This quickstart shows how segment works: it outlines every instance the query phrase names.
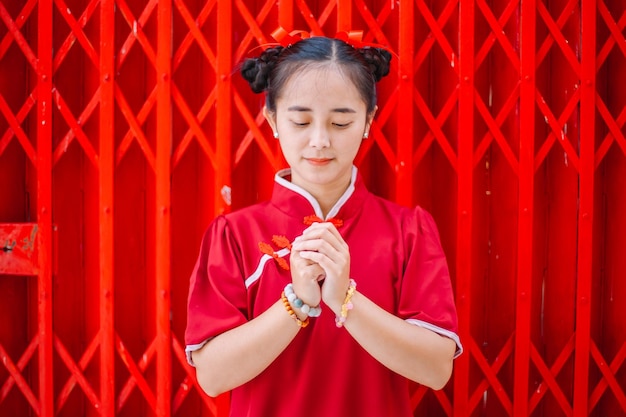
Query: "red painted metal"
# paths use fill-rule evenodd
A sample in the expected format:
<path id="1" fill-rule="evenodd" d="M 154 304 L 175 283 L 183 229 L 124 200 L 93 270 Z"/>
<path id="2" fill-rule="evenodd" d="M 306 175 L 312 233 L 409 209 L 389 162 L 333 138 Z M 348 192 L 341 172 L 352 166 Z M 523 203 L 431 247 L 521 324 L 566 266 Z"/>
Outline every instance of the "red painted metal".
<path id="1" fill-rule="evenodd" d="M 156 178 L 155 217 L 156 221 L 155 246 L 156 311 L 157 321 L 156 329 L 157 349 L 157 362 L 156 416 L 161 417 L 167 417 L 171 415 L 171 409 L 172 385 L 170 376 L 172 371 L 171 327 L 169 314 L 171 310 L 170 296 L 171 292 L 171 266 L 170 262 L 171 254 L 171 223 L 170 219 L 171 207 L 171 189 L 170 185 L 171 169 L 171 136 L 172 132 L 171 119 L 171 61 L 172 49 L 170 40 L 172 31 L 172 2 L 160 0 L 158 6 L 158 43 L 156 68 L 157 78 L 157 114 Z"/>
<path id="2" fill-rule="evenodd" d="M 626 90 L 621 80 L 626 72 L 626 9 L 620 0 L 491 1 L 359 0 L 268 0 L 255 2 L 222 0 L 0 0 L 0 364 L 0 415 L 77 416 L 228 416 L 229 395 L 212 399 L 203 394 L 185 360 L 183 340 L 187 283 L 202 232 L 214 216 L 269 197 L 273 173 L 285 163 L 261 115 L 262 98 L 253 94 L 236 74 L 236 64 L 268 43 L 276 26 L 332 35 L 340 30 L 363 29 L 365 41 L 387 45 L 394 53 L 392 73 L 379 84 L 380 106 L 369 140 L 365 142 L 356 160 L 372 191 L 405 205 L 421 204 L 435 216 L 452 271 L 465 354 L 456 360 L 453 381 L 439 393 L 411 385 L 416 416 L 618 416 L 626 414 L 626 322 L 622 316 L 626 293 L 624 243 L 626 225 Z"/>
<path id="3" fill-rule="evenodd" d="M 465 140 L 458 141 L 456 168 L 458 175 L 456 181 L 456 237 L 455 241 L 456 265 L 452 270 L 456 272 L 457 305 L 459 317 L 459 337 L 470 342 L 465 344 L 467 355 L 458 359 L 458 369 L 461 376 L 454 377 L 455 401 L 461 405 L 453 411 L 455 417 L 467 414 L 469 410 L 468 403 L 470 390 L 474 381 L 470 381 L 470 355 L 474 356 L 480 352 L 472 354 L 471 333 L 472 302 L 471 298 L 472 290 L 473 260 L 472 259 L 473 246 L 474 180 L 473 152 L 474 142 L 474 59 L 460 60 L 453 54 L 449 52 L 450 66 L 458 70 L 457 86 L 458 90 L 458 126 L 463 126 L 468 136 Z M 467 0 L 459 2 L 459 35 L 458 56 L 474 56 L 475 46 L 473 33 L 475 29 L 474 18 L 475 11 L 473 2 Z"/>
<path id="4" fill-rule="evenodd" d="M 534 141 L 520 141 L 518 174 L 519 200 L 517 212 L 518 222 L 518 231 L 516 306 L 514 373 L 516 377 L 523 381 L 528 381 L 530 372 L 531 336 L 531 321 L 533 293 L 533 238 L 535 179 L 534 161 L 535 147 Z M 519 67 L 521 83 L 520 90 L 520 136 L 530 138 L 535 135 L 535 99 L 536 91 L 535 76 L 536 64 L 535 60 L 536 26 L 535 2 L 529 1 L 522 4 L 520 15 L 520 29 L 521 34 Z M 518 417 L 529 415 L 529 384 L 516 384 L 513 399 L 515 406 L 513 414 Z"/>
<path id="5" fill-rule="evenodd" d="M 52 417 L 54 412 L 53 335 L 52 304 L 53 300 L 52 269 L 52 176 L 52 118 L 52 43 L 52 1 L 39 1 L 37 9 L 37 62 L 36 66 L 37 82 L 36 130 L 37 146 L 37 200 L 36 205 L 37 209 L 39 266 L 38 281 L 38 344 L 40 417 Z"/>
<path id="6" fill-rule="evenodd" d="M 100 403 L 93 404 L 103 417 L 115 416 L 116 410 L 116 389 L 117 381 L 116 368 L 109 364 L 115 363 L 116 344 L 114 306 L 115 283 L 114 278 L 115 265 L 114 246 L 114 214 L 115 210 L 114 191 L 115 163 L 115 124 L 117 119 L 115 109 L 116 70 L 114 57 L 116 52 L 114 43 L 115 35 L 115 9 L 116 5 L 114 0 L 106 0 L 100 2 L 100 35 L 101 39 L 100 46 L 98 85 L 100 93 L 100 107 L 98 175 L 94 182 L 97 187 L 96 204 L 98 212 L 96 229 L 99 237 L 95 245 L 99 255 L 97 267 L 93 272 L 99 277 L 99 285 L 97 295 L 94 300 L 99 304 L 98 335 L 100 352 L 99 360 L 102 371 L 100 373 Z"/>
<path id="7" fill-rule="evenodd" d="M 214 213 L 218 214 L 230 211 L 231 201 L 231 190 L 233 186 L 231 181 L 233 168 L 231 160 L 232 139 L 230 132 L 230 123 L 232 119 L 232 105 L 231 101 L 232 91 L 232 51 L 234 44 L 229 36 L 220 38 L 217 47 L 217 57 L 216 68 L 217 84 L 215 144 L 216 156 L 221 162 L 215 168 L 215 190 L 220 192 L 214 196 Z M 232 2 L 228 0 L 217 0 L 217 33 L 231 33 L 233 29 L 233 17 Z M 229 395 L 224 393 L 219 400 L 220 407 L 216 417 L 226 416 L 226 411 L 229 406 Z"/>
<path id="8" fill-rule="evenodd" d="M 39 246 L 37 242 L 38 236 L 38 225 L 33 223 L 21 224 L 0 224 L 0 275 L 38 275 L 39 264 L 38 251 Z"/>
<path id="9" fill-rule="evenodd" d="M 586 416 L 589 408 L 589 379 L 590 349 L 593 342 L 591 335 L 591 312 L 593 269 L 594 236 L 593 229 L 594 214 L 595 136 L 595 117 L 581 117 L 580 124 L 579 204 L 578 215 L 577 280 L 576 303 L 576 324 L 574 390 L 574 417 Z M 596 46 L 596 5 L 590 2 L 583 2 L 581 12 L 581 27 L 582 31 L 580 69 L 580 111 L 583 116 L 595 113 Z"/>
<path id="10" fill-rule="evenodd" d="M 398 90 L 404 92 L 398 96 L 396 115 L 397 115 L 397 126 L 403 126 L 403 133 L 409 137 L 414 137 L 416 132 L 412 115 L 413 109 L 415 74 L 413 67 L 413 60 L 415 47 L 411 29 L 414 17 L 414 1 L 406 0 L 399 3 L 400 12 L 399 23 L 398 53 L 399 57 L 398 68 L 399 83 Z M 412 141 L 403 140 L 403 136 L 397 135 L 396 140 L 393 146 L 397 151 L 393 159 L 388 159 L 394 170 L 395 176 L 396 200 L 410 207 L 413 200 L 413 194 L 402 191 L 413 189 L 413 162 L 413 145 Z M 375 132 L 378 137 L 378 128 Z"/>

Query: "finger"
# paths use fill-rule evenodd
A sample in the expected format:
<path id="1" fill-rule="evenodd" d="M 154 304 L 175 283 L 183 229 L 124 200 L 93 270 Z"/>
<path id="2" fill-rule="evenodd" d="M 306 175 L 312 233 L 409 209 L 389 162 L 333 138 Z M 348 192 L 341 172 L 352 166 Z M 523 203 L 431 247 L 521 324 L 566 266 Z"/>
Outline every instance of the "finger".
<path id="1" fill-rule="evenodd" d="M 313 225 L 306 229 L 301 236 L 293 242 L 296 243 L 319 239 L 321 239 L 327 242 L 338 251 L 346 250 L 348 246 L 335 227 L 335 226 L 329 223 Z"/>
<path id="2" fill-rule="evenodd" d="M 333 224 L 329 222 L 323 223 L 315 223 L 313 224 L 303 231 L 303 235 L 310 233 L 316 233 L 322 231 L 327 231 L 334 235 L 338 240 L 343 240 L 342 236 L 337 229 Z"/>
<path id="3" fill-rule="evenodd" d="M 323 268 L 317 263 L 311 263 L 313 264 L 302 267 L 299 272 L 300 277 L 307 281 L 313 281 L 318 282 L 321 277 L 325 277 L 325 273 Z"/>
<path id="4" fill-rule="evenodd" d="M 301 251 L 292 250 L 290 256 L 290 263 L 294 264 L 303 265 L 305 266 L 313 264 L 313 262 L 309 260 L 304 258 L 300 255 Z"/>
<path id="5" fill-rule="evenodd" d="M 326 277 L 335 277 L 343 275 L 349 272 L 349 258 L 345 257 L 338 257 L 337 259 L 333 259 L 320 252 L 314 251 L 303 251 L 301 254 L 302 257 L 310 260 L 320 265 L 323 270 L 324 270 Z"/>
<path id="6" fill-rule="evenodd" d="M 323 272 L 323 269 L 319 265 L 312 261 L 308 259 L 303 258 L 298 261 L 292 262 L 290 266 L 292 278 L 293 281 L 303 281 L 301 282 L 316 280 L 318 275 L 320 274 L 320 268 Z"/>
<path id="7" fill-rule="evenodd" d="M 345 251 L 341 248 L 338 249 L 326 240 L 319 238 L 320 239 L 308 240 L 303 240 L 296 243 L 292 246 L 297 250 L 300 256 L 303 251 L 312 252 L 318 252 L 323 254 L 331 258 L 331 259 L 335 259 L 340 256 Z"/>
<path id="8" fill-rule="evenodd" d="M 290 257 L 290 265 L 292 272 L 292 276 L 296 276 L 297 278 L 304 277 L 315 276 L 317 279 L 317 276 L 324 273 L 322 268 L 315 262 L 305 257 L 301 256 L 302 252 L 298 250 L 292 250 Z M 306 272 L 310 270 L 315 272 Z"/>
<path id="9" fill-rule="evenodd" d="M 322 245 L 322 241 L 327 243 L 338 252 L 345 252 L 348 250 L 348 246 L 332 224 L 328 224 L 320 227 L 307 229 L 302 235 L 294 240 L 293 244 L 293 248 L 297 250 L 317 250 L 316 246 L 312 246 L 311 242 L 315 242 L 314 244 Z"/>
<path id="10" fill-rule="evenodd" d="M 318 281 L 325 278 L 325 274 L 323 268 L 319 265 L 315 263 L 310 263 L 308 266 L 301 262 L 299 267 L 293 268 L 291 272 L 293 285 L 295 293 L 307 304 L 312 305 L 318 305 L 321 300 L 321 289 Z"/>

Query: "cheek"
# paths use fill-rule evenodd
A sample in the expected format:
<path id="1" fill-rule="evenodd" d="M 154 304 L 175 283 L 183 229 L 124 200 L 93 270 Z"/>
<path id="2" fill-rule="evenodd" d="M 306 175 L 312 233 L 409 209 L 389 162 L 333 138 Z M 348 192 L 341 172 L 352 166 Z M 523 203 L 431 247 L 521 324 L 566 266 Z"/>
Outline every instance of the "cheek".
<path id="1" fill-rule="evenodd" d="M 299 153 L 299 147 L 296 141 L 291 138 L 284 139 L 282 135 L 279 140 L 280 146 L 282 152 L 284 157 L 288 160 Z"/>
<path id="2" fill-rule="evenodd" d="M 348 140 L 346 141 L 342 147 L 344 151 L 352 154 L 356 154 L 359 150 L 363 142 L 363 138 L 359 135 L 355 137 L 352 137 Z"/>

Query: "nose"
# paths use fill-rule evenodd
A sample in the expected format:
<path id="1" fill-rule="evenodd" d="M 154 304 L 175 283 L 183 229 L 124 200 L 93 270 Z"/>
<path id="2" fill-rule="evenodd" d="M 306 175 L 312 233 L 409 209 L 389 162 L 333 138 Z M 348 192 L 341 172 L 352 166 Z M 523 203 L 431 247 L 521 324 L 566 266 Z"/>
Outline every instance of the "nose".
<path id="1" fill-rule="evenodd" d="M 326 148 L 330 146 L 330 134 L 328 130 L 325 126 L 318 126 L 312 130 L 309 142 L 309 146 L 319 149 Z"/>

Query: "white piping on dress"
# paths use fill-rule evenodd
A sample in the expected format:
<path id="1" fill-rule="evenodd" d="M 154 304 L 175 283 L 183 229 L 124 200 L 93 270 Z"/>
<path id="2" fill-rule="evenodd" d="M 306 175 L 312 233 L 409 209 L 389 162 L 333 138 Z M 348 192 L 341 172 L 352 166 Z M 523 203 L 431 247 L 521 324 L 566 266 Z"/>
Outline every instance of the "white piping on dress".
<path id="1" fill-rule="evenodd" d="M 457 347 L 454 357 L 455 358 L 461 355 L 463 351 L 459 336 L 453 332 L 432 324 L 421 320 L 413 319 L 407 319 L 406 322 L 432 331 L 442 336 L 447 337 L 451 339 L 456 343 Z"/>
<path id="2" fill-rule="evenodd" d="M 193 361 L 191 354 L 192 352 L 200 349 L 201 348 L 213 338 L 209 338 L 202 342 L 203 343 L 188 345 L 185 348 L 185 350 L 186 358 L 189 365 L 195 367 L 195 363 Z"/>
<path id="3" fill-rule="evenodd" d="M 253 274 L 247 278 L 246 277 L 245 283 L 246 289 L 248 288 L 255 282 L 259 279 L 263 271 L 265 265 L 268 261 L 273 259 L 271 255 L 264 254 L 260 259 L 257 267 Z M 285 248 L 275 253 L 281 258 L 287 255 L 290 251 Z"/>

